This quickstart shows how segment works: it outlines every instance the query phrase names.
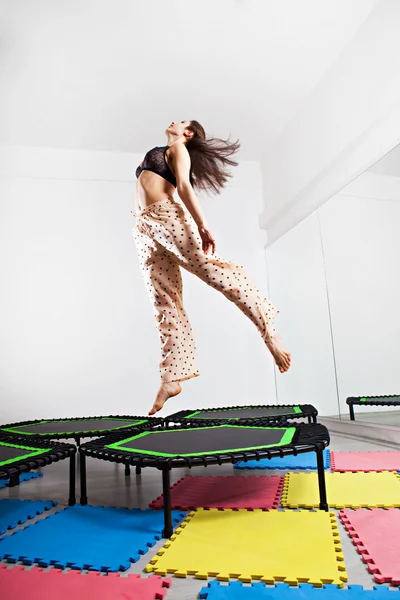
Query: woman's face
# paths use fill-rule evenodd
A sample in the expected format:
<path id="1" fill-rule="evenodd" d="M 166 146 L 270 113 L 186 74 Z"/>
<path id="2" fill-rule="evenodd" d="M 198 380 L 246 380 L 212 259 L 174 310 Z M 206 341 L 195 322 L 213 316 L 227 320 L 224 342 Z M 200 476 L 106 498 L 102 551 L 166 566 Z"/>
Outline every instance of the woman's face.
<path id="1" fill-rule="evenodd" d="M 187 127 L 190 125 L 190 121 L 186 121 L 176 122 L 172 121 L 169 127 L 167 128 L 166 133 L 171 133 L 179 136 L 183 136 Z"/>

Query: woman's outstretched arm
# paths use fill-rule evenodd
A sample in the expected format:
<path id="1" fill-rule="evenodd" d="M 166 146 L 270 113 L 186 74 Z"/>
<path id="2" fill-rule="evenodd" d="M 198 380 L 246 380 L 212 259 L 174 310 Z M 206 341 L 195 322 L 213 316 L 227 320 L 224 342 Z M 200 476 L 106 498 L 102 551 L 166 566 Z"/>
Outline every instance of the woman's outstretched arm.
<path id="1" fill-rule="evenodd" d="M 215 241 L 206 223 L 205 218 L 196 195 L 190 182 L 190 170 L 191 162 L 189 153 L 184 144 L 176 143 L 170 149 L 170 153 L 175 176 L 177 183 L 177 191 L 179 196 L 184 203 L 197 225 L 203 244 L 203 251 L 207 254 L 210 248 L 214 254 L 215 250 Z"/>

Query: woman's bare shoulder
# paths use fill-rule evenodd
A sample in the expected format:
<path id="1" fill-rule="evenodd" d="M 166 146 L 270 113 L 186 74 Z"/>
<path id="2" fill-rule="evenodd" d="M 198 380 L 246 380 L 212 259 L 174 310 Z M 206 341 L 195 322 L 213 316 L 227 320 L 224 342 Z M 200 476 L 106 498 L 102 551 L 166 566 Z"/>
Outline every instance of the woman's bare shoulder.
<path id="1" fill-rule="evenodd" d="M 167 149 L 167 153 L 169 154 L 176 155 L 180 153 L 184 152 L 188 153 L 188 151 L 185 144 L 181 142 L 176 142 L 178 143 L 175 143 Z"/>

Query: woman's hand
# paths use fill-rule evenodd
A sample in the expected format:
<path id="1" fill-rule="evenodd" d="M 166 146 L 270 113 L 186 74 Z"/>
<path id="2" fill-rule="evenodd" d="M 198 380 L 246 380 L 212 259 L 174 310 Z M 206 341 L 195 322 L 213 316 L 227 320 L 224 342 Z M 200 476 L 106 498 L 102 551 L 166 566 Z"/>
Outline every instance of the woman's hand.
<path id="1" fill-rule="evenodd" d="M 216 246 L 215 241 L 210 231 L 207 227 L 204 226 L 200 227 L 199 225 L 198 229 L 202 242 L 202 248 L 205 254 L 209 254 L 208 253 L 211 247 L 211 253 L 213 254 L 215 251 Z"/>

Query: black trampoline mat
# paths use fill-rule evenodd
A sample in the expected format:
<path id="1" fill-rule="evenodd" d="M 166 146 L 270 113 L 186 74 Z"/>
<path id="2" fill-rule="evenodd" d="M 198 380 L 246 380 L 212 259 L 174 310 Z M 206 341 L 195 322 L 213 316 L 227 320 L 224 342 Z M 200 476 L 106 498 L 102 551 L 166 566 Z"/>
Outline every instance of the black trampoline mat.
<path id="1" fill-rule="evenodd" d="M 381 404 L 385 404 L 389 401 L 390 402 L 399 402 L 400 404 L 400 396 L 395 396 L 379 397 L 370 396 L 372 397 L 362 397 L 360 398 L 360 402 L 370 402 L 368 401 L 383 403 Z"/>
<path id="2" fill-rule="evenodd" d="M 17 425 L 4 429 L 4 431 L 29 435 L 64 434 L 70 433 L 77 434 L 81 432 L 96 431 L 103 431 L 114 430 L 128 427 L 132 427 L 146 422 L 146 420 L 109 419 L 109 418 L 96 418 L 98 419 L 65 420 L 43 421 L 38 423 L 23 425 Z"/>
<path id="3" fill-rule="evenodd" d="M 212 410 L 202 410 L 196 411 L 184 418 L 186 419 L 198 419 L 202 420 L 209 419 L 237 419 L 258 418 L 276 416 L 298 414 L 302 413 L 301 409 L 297 406 L 293 407 L 272 407 L 265 407 L 253 408 L 249 407 L 239 408 L 230 408 L 218 410 L 210 409 Z"/>
<path id="4" fill-rule="evenodd" d="M 21 460 L 35 457 L 39 455 L 47 452 L 51 450 L 51 448 L 43 449 L 34 448 L 21 446 L 0 442 L 0 466 L 13 463 Z"/>
<path id="5" fill-rule="evenodd" d="M 117 442 L 105 447 L 136 453 L 170 457 L 177 456 L 188 456 L 218 454 L 226 452 L 249 450 L 278 446 L 289 445 L 296 430 L 294 427 L 289 428 L 245 427 L 224 425 L 220 426 L 177 430 L 173 431 L 147 432 Z"/>

